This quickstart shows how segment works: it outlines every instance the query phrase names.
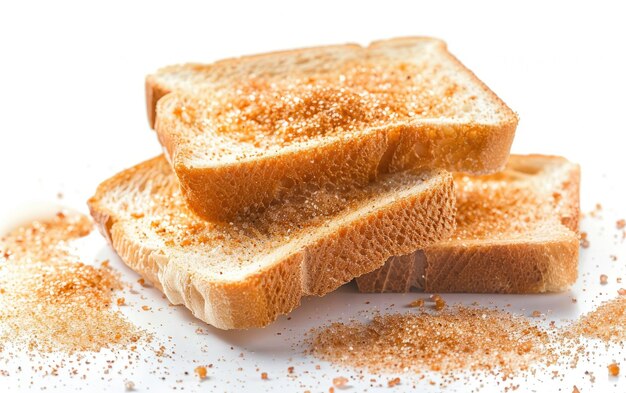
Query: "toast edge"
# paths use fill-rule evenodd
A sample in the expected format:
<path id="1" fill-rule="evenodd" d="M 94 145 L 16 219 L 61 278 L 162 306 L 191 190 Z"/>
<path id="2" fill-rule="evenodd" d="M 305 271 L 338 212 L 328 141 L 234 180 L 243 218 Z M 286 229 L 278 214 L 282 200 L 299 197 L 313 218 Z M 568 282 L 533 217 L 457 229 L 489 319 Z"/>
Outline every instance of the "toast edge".
<path id="1" fill-rule="evenodd" d="M 424 247 L 450 235 L 454 227 L 455 205 L 452 176 L 443 172 L 429 180 L 430 184 L 422 192 L 404 197 L 395 201 L 381 210 L 372 212 L 365 217 L 347 223 L 303 251 L 296 252 L 260 272 L 248 276 L 240 282 L 207 282 L 181 267 L 176 261 L 168 259 L 161 250 L 148 249 L 129 239 L 118 225 L 120 219 L 112 212 L 100 205 L 100 199 L 110 185 L 129 179 L 131 173 L 150 161 L 125 171 L 103 182 L 88 203 L 92 215 L 100 230 L 124 262 L 163 291 L 171 302 L 187 306 L 196 317 L 220 329 L 241 329 L 266 326 L 280 315 L 288 313 L 299 305 L 302 297 L 309 294 L 322 295 L 337 288 L 354 277 L 379 268 L 391 256 L 387 250 L 393 250 L 397 254 L 410 252 L 417 245 Z M 359 234 L 364 226 L 382 234 L 378 239 L 378 246 L 370 249 L 385 249 L 385 254 L 373 260 L 371 254 L 364 255 L 354 254 L 350 260 L 349 269 L 320 269 L 319 263 L 332 254 L 331 250 L 343 250 L 356 240 L 361 240 L 372 246 L 371 242 Z M 402 217 L 403 221 L 422 222 L 424 228 L 431 229 L 427 233 L 415 230 L 403 238 L 398 238 L 395 224 L 398 217 Z M 383 245 L 383 238 L 392 243 Z M 346 270 L 350 271 L 350 277 L 345 276 Z"/>

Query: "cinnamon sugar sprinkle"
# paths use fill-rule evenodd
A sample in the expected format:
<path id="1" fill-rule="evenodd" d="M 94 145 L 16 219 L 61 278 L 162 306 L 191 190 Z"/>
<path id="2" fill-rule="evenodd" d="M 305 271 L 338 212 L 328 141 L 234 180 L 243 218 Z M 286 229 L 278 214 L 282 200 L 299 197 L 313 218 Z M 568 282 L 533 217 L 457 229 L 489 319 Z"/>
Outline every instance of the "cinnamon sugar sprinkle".
<path id="1" fill-rule="evenodd" d="M 474 378 L 480 375 L 490 375 L 505 379 L 528 372 L 535 377 L 540 369 L 545 376 L 552 367 L 557 367 L 556 371 L 552 371 L 553 378 L 559 377 L 558 368 L 576 368 L 581 356 L 585 356 L 590 348 L 597 348 L 597 342 L 624 345 L 626 341 L 626 298 L 619 297 L 602 304 L 593 311 L 573 322 L 557 329 L 552 322 L 549 329 L 542 327 L 530 318 L 496 309 L 455 305 L 438 312 L 426 309 L 415 313 L 376 315 L 367 322 L 336 323 L 313 330 L 313 335 L 308 341 L 308 352 L 316 357 L 335 364 L 367 370 L 372 373 L 406 373 L 421 374 L 420 381 L 431 371 L 441 375 L 441 387 L 462 377 L 461 371 L 469 371 Z M 620 367 L 614 362 L 609 365 L 609 373 L 613 376 Z"/>
<path id="2" fill-rule="evenodd" d="M 184 96 L 172 110 L 173 115 L 192 129 L 210 129 L 219 136 L 257 148 L 281 147 L 291 143 L 302 142 L 321 137 L 335 137 L 397 121 L 418 118 L 459 117 L 459 113 L 454 104 L 460 95 L 468 95 L 468 88 L 457 83 L 451 78 L 428 68 L 422 64 L 395 62 L 382 65 L 361 60 L 341 65 L 329 72 L 321 72 L 316 75 L 303 75 L 293 74 L 288 77 L 275 78 L 255 77 L 246 78 L 223 89 L 218 88 L 200 101 Z M 478 110 L 477 97 L 472 95 L 464 101 L 469 112 Z M 217 156 L 229 153 L 212 151 Z"/>
<path id="3" fill-rule="evenodd" d="M 52 219 L 33 222 L 16 229 L 1 239 L 0 244 L 0 321 L 0 339 L 5 343 L 25 346 L 31 351 L 47 352 L 60 351 L 71 353 L 78 351 L 96 351 L 114 345 L 124 345 L 137 342 L 143 333 L 120 314 L 110 309 L 114 291 L 122 288 L 119 275 L 106 265 L 96 267 L 78 262 L 67 242 L 87 235 L 92 230 L 92 224 L 86 216 L 59 213 Z"/>
<path id="4" fill-rule="evenodd" d="M 583 336 L 589 338 L 599 339 L 605 342 L 617 342 L 622 343 L 626 342 L 626 297 L 621 296 L 603 303 L 593 311 L 584 315 L 580 318 L 568 329 L 567 336 Z"/>
<path id="5" fill-rule="evenodd" d="M 506 375 L 519 370 L 526 370 L 532 363 L 541 359 L 545 362 L 551 359 L 548 334 L 525 318 L 515 316 L 509 313 L 491 309 L 455 306 L 436 313 L 423 311 L 418 313 L 378 315 L 368 322 L 336 323 L 316 331 L 310 343 L 310 351 L 315 356 L 331 362 L 367 369 L 371 372 L 421 372 L 434 371 L 447 374 L 464 369 L 472 371 L 500 372 Z"/>

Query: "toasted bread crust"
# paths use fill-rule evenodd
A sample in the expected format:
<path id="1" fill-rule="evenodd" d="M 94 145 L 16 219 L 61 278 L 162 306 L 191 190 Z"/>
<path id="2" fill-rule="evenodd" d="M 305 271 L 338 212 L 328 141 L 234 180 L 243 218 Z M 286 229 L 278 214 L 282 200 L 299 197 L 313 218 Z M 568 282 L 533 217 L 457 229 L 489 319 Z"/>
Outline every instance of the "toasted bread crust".
<path id="1" fill-rule="evenodd" d="M 445 241 L 409 255 L 390 258 L 383 268 L 356 279 L 360 292 L 407 292 L 414 288 L 431 292 L 517 293 L 538 293 L 564 291 L 577 280 L 579 244 L 578 233 L 580 171 L 578 166 L 570 164 L 562 157 L 534 155 L 524 156 L 510 156 L 512 160 L 522 165 L 526 162 L 543 161 L 556 165 L 568 165 L 568 171 L 560 178 L 552 192 L 559 195 L 560 207 L 554 218 L 557 225 L 549 229 L 538 238 L 536 233 L 529 233 L 526 239 L 475 240 Z M 537 203 L 548 203 L 545 197 Z"/>
<path id="2" fill-rule="evenodd" d="M 308 295 L 323 295 L 356 277 L 380 267 L 392 255 L 407 253 L 416 248 L 434 243 L 453 232 L 455 210 L 452 177 L 442 172 L 428 180 L 422 192 L 399 196 L 385 203 L 375 211 L 355 211 L 343 216 L 337 227 L 319 228 L 320 233 L 305 244 L 285 253 L 272 263 L 238 280 L 208 279 L 192 269 L 184 260 L 171 258 L 166 250 L 152 246 L 140 236 L 136 236 L 126 228 L 127 214 L 122 207 L 106 201 L 115 191 L 126 192 L 134 187 L 142 188 L 147 178 L 157 193 L 165 186 L 149 171 L 156 165 L 163 165 L 163 158 L 159 157 L 122 172 L 101 184 L 96 193 L 88 202 L 91 213 L 99 228 L 126 264 L 161 289 L 172 303 L 186 305 L 196 317 L 221 329 L 247 328 L 265 326 L 282 314 L 286 314 L 299 305 L 301 297 Z"/>
<path id="3" fill-rule="evenodd" d="M 404 170 L 409 168 L 432 167 L 477 174 L 489 173 L 499 170 L 505 165 L 518 121 L 517 116 L 468 69 L 466 77 L 488 96 L 504 120 L 493 123 L 487 123 L 429 120 L 418 120 L 401 124 L 390 124 L 353 139 L 344 138 L 313 147 L 309 145 L 288 153 L 263 156 L 253 160 L 241 160 L 234 164 L 221 164 L 209 167 L 193 165 L 188 162 L 185 154 L 180 153 L 179 145 L 187 138 L 183 130 L 186 126 L 175 117 L 164 115 L 181 98 L 179 93 L 166 94 L 173 89 L 158 73 L 146 78 L 146 94 L 149 117 L 175 171 L 190 207 L 206 220 L 228 221 L 243 215 L 262 212 L 267 206 L 287 195 L 297 195 L 303 187 L 325 187 L 329 185 L 363 186 L 380 175 Z M 459 61 L 447 51 L 443 41 L 425 37 L 407 37 L 373 42 L 369 48 L 410 46 L 420 41 L 427 41 L 442 49 L 444 56 L 452 63 L 465 69 Z M 217 63 L 222 67 L 234 66 L 243 59 L 260 59 L 280 55 L 296 55 L 326 48 L 324 47 L 271 53 L 224 60 Z M 159 72 L 168 73 L 195 65 L 169 67 Z M 361 48 L 355 45 L 337 46 L 332 48 Z M 163 113 L 155 120 L 157 112 Z"/>
<path id="4" fill-rule="evenodd" d="M 406 126 L 380 130 L 363 138 L 340 141 L 320 147 L 304 150 L 296 154 L 273 156 L 262 159 L 209 169 L 188 167 L 183 163 L 168 155 L 188 203 L 195 213 L 207 220 L 228 221 L 242 215 L 261 212 L 269 205 L 285 196 L 298 194 L 303 187 L 321 188 L 331 184 L 339 184 L 345 187 L 362 186 L 374 180 L 380 175 L 397 172 L 412 168 L 437 167 L 455 171 L 468 170 L 477 173 L 487 172 L 487 168 L 500 168 L 505 164 L 517 125 L 513 122 L 497 131 L 491 126 L 451 126 L 450 137 L 433 139 L 427 136 L 437 132 L 437 127 L 423 125 L 412 127 Z M 166 151 L 175 151 L 174 143 L 167 133 L 159 134 L 159 138 Z M 447 159 L 451 153 L 461 158 L 452 165 Z M 292 183 L 298 178 L 298 185 L 285 186 Z M 415 152 L 417 145 L 421 150 L 419 156 Z"/>

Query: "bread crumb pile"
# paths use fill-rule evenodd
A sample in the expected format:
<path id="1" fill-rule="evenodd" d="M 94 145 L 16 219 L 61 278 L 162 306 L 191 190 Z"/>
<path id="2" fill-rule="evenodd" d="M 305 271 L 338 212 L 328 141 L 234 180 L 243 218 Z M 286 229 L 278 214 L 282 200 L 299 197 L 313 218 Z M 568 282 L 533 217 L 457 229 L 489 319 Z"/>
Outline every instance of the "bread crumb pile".
<path id="1" fill-rule="evenodd" d="M 518 371 L 528 369 L 531 364 L 541 359 L 544 363 L 552 361 L 548 334 L 525 318 L 502 311 L 482 308 L 470 308 L 463 306 L 454 306 L 437 313 L 426 311 L 415 313 L 376 315 L 370 322 L 335 323 L 315 331 L 310 344 L 310 352 L 318 358 L 340 364 L 367 369 L 371 372 L 422 372 L 435 371 L 446 375 L 461 370 L 467 370 L 508 375 Z"/>
<path id="2" fill-rule="evenodd" d="M 105 264 L 101 268 L 78 262 L 67 242 L 88 235 L 93 227 L 91 221 L 84 215 L 58 213 L 53 219 L 37 221 L 18 228 L 0 240 L 0 340 L 11 345 L 25 345 L 29 351 L 36 350 L 42 352 L 62 351 L 72 353 L 76 351 L 98 351 L 113 344 L 123 345 L 138 341 L 142 333 L 119 313 L 110 309 L 113 291 L 122 287 L 119 276 Z"/>

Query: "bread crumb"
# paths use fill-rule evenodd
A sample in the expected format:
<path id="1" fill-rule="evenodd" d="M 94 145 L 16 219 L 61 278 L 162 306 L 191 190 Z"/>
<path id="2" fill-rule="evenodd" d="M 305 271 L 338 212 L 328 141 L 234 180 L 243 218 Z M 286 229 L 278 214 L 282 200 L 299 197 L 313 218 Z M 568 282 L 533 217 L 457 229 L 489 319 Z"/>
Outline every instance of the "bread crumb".
<path id="1" fill-rule="evenodd" d="M 135 390 L 135 383 L 132 381 L 125 381 L 124 383 L 126 392 L 127 391 L 131 391 Z"/>
<path id="2" fill-rule="evenodd" d="M 444 309 L 446 305 L 446 302 L 441 298 L 437 298 L 439 299 L 435 300 L 435 304 L 434 306 L 435 310 L 440 311 Z"/>
<path id="3" fill-rule="evenodd" d="M 430 300 L 434 302 L 435 302 L 439 299 L 441 299 L 441 296 L 438 294 L 431 294 L 429 297 Z"/>
<path id="4" fill-rule="evenodd" d="M 332 382 L 335 387 L 342 388 L 346 386 L 349 381 L 348 379 L 342 376 L 334 378 Z"/>
<path id="5" fill-rule="evenodd" d="M 624 229 L 626 226 L 626 220 L 622 219 L 618 219 L 620 220 L 617 220 L 616 225 L 617 229 Z"/>
<path id="6" fill-rule="evenodd" d="M 199 366 L 194 369 L 195 374 L 197 375 L 200 380 L 204 380 L 207 376 L 207 370 L 205 366 Z"/>
<path id="7" fill-rule="evenodd" d="M 122 306 L 125 305 L 125 298 L 123 297 L 119 297 L 121 298 L 117 298 L 116 302 L 118 306 Z"/>
<path id="8" fill-rule="evenodd" d="M 608 365 L 608 371 L 610 376 L 614 376 L 614 377 L 618 376 L 620 372 L 620 368 L 618 364 L 615 362 L 614 362 Z"/>
<path id="9" fill-rule="evenodd" d="M 151 308 L 149 306 L 145 305 L 143 305 L 142 308 L 142 310 L 147 311 L 149 311 Z"/>
<path id="10" fill-rule="evenodd" d="M 268 380 L 268 376 L 267 372 L 262 372 L 261 375 L 261 379 L 264 380 Z"/>
<path id="11" fill-rule="evenodd" d="M 394 387 L 400 384 L 401 381 L 399 377 L 397 377 L 388 381 L 388 387 Z"/>
<path id="12" fill-rule="evenodd" d="M 600 277 L 600 284 L 602 285 L 606 285 L 608 282 L 608 276 L 605 274 L 601 274 Z"/>
<path id="13" fill-rule="evenodd" d="M 412 307 L 423 307 L 424 305 L 424 300 L 422 299 L 418 299 L 413 301 L 407 306 Z"/>
<path id="14" fill-rule="evenodd" d="M 618 294 L 621 296 L 625 296 L 626 294 L 626 289 L 622 288 L 618 289 Z"/>
<path id="15" fill-rule="evenodd" d="M 590 243 L 587 237 L 587 233 L 585 232 L 581 232 L 580 235 L 580 244 L 582 248 L 588 248 L 590 245 Z"/>
<path id="16" fill-rule="evenodd" d="M 573 392 L 571 393 L 580 393 L 579 389 L 574 385 L 573 390 Z"/>

